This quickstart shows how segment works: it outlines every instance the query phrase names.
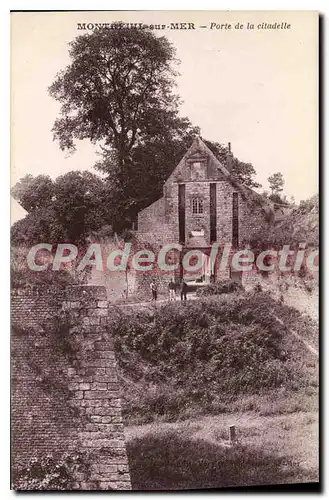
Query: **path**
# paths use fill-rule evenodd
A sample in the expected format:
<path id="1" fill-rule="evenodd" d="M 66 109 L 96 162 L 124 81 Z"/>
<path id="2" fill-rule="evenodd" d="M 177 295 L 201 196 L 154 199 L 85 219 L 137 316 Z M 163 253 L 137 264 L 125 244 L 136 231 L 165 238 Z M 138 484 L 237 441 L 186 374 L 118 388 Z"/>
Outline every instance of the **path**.
<path id="1" fill-rule="evenodd" d="M 158 305 L 159 304 L 168 304 L 172 302 L 167 297 L 166 299 L 158 299 L 155 301 L 150 300 L 132 303 L 134 302 L 129 303 L 129 302 L 121 304 L 109 304 L 110 307 L 142 307 L 153 307 Z M 197 298 L 195 292 L 191 292 L 188 296 L 187 302 L 192 300 L 196 300 Z M 181 303 L 180 297 L 177 296 L 175 301 L 172 301 L 174 302 Z"/>
<path id="2" fill-rule="evenodd" d="M 309 351 L 310 352 L 318 357 L 319 356 L 319 352 L 313 347 L 304 339 L 298 334 L 293 329 L 287 328 L 288 332 L 304 344 L 304 345 Z M 279 318 L 275 315 L 274 316 L 279 323 L 284 326 L 285 326 L 284 322 Z"/>

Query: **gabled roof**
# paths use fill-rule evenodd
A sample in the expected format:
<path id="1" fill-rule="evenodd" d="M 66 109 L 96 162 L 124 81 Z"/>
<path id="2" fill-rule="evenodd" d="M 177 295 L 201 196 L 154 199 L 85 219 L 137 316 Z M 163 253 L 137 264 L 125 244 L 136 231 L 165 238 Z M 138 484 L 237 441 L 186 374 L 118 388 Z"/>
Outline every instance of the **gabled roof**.
<path id="1" fill-rule="evenodd" d="M 230 172 L 216 157 L 213 153 L 199 137 L 196 137 L 192 144 L 165 183 L 166 184 L 174 180 L 179 180 L 179 177 L 185 165 L 186 160 L 192 156 L 197 154 L 204 155 L 208 158 L 208 163 L 210 166 L 210 171 L 214 172 L 214 178 L 216 177 L 216 173 L 225 178 L 239 191 L 247 203 L 255 203 L 261 206 L 265 213 L 269 216 L 274 216 L 273 205 L 268 199 L 249 188 L 241 184 L 234 178 Z"/>
<path id="2" fill-rule="evenodd" d="M 212 152 L 201 139 L 200 137 L 196 137 L 193 142 L 189 149 L 188 149 L 179 163 L 167 180 L 166 183 L 173 180 L 173 179 L 178 178 L 182 171 L 185 166 L 186 159 L 187 159 L 196 155 L 206 156 L 208 158 L 208 162 L 209 170 L 213 172 L 215 176 L 221 173 L 225 177 L 230 177 L 230 173 L 226 167 L 220 162 Z"/>

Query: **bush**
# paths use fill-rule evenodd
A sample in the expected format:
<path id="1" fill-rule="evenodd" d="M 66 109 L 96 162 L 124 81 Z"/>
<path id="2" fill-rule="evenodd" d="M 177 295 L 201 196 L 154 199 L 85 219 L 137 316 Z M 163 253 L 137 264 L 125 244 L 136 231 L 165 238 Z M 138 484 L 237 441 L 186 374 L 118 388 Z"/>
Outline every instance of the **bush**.
<path id="1" fill-rule="evenodd" d="M 235 281 L 231 280 L 224 280 L 218 282 L 207 285 L 197 290 L 197 295 L 202 297 L 203 296 L 207 296 L 232 293 L 243 289 L 241 284 Z"/>
<path id="2" fill-rule="evenodd" d="M 289 308 L 280 305 L 265 293 L 239 293 L 233 298 L 229 295 L 188 302 L 183 307 L 178 303 L 172 303 L 156 309 L 151 314 L 147 311 L 132 312 L 114 317 L 109 329 L 114 338 L 114 344 L 120 371 L 125 381 L 122 395 L 124 415 L 128 419 L 134 418 L 140 421 L 150 421 L 156 417 L 169 420 L 188 417 L 205 412 L 216 413 L 218 408 L 243 394 L 255 394 L 284 386 L 293 390 L 297 387 L 306 386 L 309 381 L 301 362 L 295 363 L 296 354 L 292 348 L 285 348 L 285 328 L 276 321 L 274 314 L 278 315 L 289 324 L 294 320 Z"/>
<path id="3" fill-rule="evenodd" d="M 11 286 L 14 288 L 20 288 L 28 286 L 54 286 L 60 289 L 64 288 L 67 286 L 82 283 L 84 279 L 84 273 L 70 273 L 64 269 L 54 272 L 50 265 L 47 270 L 37 272 L 29 268 L 27 262 L 27 256 L 29 251 L 28 247 L 22 245 L 18 246 L 12 247 L 11 252 Z M 41 260 L 37 263 L 44 264 L 50 262 L 50 258 L 47 251 L 46 253 L 39 252 L 39 257 L 41 254 Z"/>
<path id="4" fill-rule="evenodd" d="M 73 488 L 76 473 L 86 473 L 88 469 L 86 463 L 86 458 L 80 453 L 71 454 L 66 453 L 59 457 L 55 457 L 50 454 L 44 457 L 38 458 L 32 458 L 25 467 L 18 467 L 13 472 L 13 477 L 12 486 L 14 490 L 34 490 L 69 490 Z"/>

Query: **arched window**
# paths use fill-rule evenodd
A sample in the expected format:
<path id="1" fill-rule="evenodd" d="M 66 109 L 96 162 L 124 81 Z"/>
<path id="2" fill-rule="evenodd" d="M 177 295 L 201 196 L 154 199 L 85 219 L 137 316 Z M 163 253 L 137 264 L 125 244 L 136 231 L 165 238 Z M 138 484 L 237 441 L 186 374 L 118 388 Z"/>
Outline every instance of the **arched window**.
<path id="1" fill-rule="evenodd" d="M 192 201 L 192 213 L 195 214 L 202 214 L 203 212 L 203 200 L 200 198 L 193 198 Z"/>

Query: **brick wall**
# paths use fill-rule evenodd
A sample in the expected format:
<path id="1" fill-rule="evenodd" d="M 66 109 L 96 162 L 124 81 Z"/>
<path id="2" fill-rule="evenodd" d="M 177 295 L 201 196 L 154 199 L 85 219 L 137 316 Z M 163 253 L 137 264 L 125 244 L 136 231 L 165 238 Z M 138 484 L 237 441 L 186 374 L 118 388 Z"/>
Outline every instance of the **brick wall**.
<path id="1" fill-rule="evenodd" d="M 12 318 L 11 354 L 12 400 L 11 424 L 12 434 L 12 458 L 14 467 L 20 464 L 25 464 L 29 458 L 42 454 L 53 453 L 62 446 L 69 447 L 72 433 L 65 424 L 71 415 L 60 393 L 53 393 L 60 385 L 56 384 L 52 390 L 52 398 L 47 389 L 48 378 L 54 376 L 49 370 L 49 358 L 53 353 L 53 346 L 44 323 L 58 310 L 58 302 L 50 290 L 27 289 L 25 290 L 13 290 L 11 300 Z M 58 364 L 58 375 L 69 367 L 64 357 L 55 360 Z M 21 333 L 14 330 L 16 325 L 24 329 Z"/>
<path id="2" fill-rule="evenodd" d="M 34 456 L 39 457 L 49 453 L 60 455 L 63 451 L 74 450 L 90 452 L 89 474 L 75 477 L 75 489 L 130 489 L 130 478 L 126 453 L 113 342 L 106 328 L 108 320 L 108 305 L 105 288 L 94 286 L 71 287 L 60 294 L 48 288 L 13 290 L 11 302 L 13 331 L 11 339 L 12 361 L 12 464 L 14 468 L 27 463 L 28 459 Z M 71 317 L 69 331 L 64 332 L 65 338 L 59 343 L 59 334 L 52 321 L 60 309 Z M 71 350 L 62 350 L 69 334 Z"/>

